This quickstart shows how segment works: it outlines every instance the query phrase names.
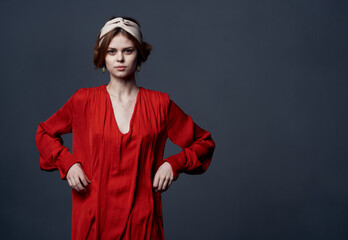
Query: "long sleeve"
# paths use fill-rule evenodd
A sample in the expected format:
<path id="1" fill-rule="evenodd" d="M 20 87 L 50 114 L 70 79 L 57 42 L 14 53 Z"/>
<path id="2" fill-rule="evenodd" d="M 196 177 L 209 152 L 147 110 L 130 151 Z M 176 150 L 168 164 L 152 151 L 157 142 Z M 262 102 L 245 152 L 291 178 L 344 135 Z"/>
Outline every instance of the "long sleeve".
<path id="1" fill-rule="evenodd" d="M 59 110 L 44 122 L 40 122 L 37 131 L 35 139 L 37 148 L 40 154 L 40 169 L 50 171 L 58 169 L 60 173 L 61 178 L 65 180 L 66 174 L 69 169 L 74 163 L 78 162 L 74 157 L 67 147 L 63 146 L 63 140 L 61 137 L 61 135 L 72 132 L 72 128 L 74 103 L 74 99 L 75 93 Z"/>
<path id="2" fill-rule="evenodd" d="M 183 172 L 190 174 L 200 174 L 206 171 L 211 161 L 215 147 L 215 143 L 212 138 L 209 132 L 201 128 L 195 123 L 193 121 L 191 117 L 183 112 L 172 100 L 170 100 L 168 109 L 167 120 L 168 120 L 167 129 L 168 136 L 171 141 L 182 148 L 182 151 L 175 155 L 169 157 L 163 160 L 170 163 L 174 174 L 174 179 L 177 179 L 180 173 Z"/>

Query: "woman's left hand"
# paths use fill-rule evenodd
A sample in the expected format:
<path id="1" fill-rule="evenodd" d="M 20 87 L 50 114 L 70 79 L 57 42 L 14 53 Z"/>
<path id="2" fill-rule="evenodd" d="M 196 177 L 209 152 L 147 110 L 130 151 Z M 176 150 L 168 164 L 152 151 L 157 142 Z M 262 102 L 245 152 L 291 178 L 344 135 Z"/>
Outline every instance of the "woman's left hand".
<path id="1" fill-rule="evenodd" d="M 174 176 L 173 171 L 171 166 L 168 162 L 164 162 L 158 169 L 155 175 L 153 183 L 153 187 L 156 192 L 162 192 L 168 189 L 172 182 L 173 182 Z"/>

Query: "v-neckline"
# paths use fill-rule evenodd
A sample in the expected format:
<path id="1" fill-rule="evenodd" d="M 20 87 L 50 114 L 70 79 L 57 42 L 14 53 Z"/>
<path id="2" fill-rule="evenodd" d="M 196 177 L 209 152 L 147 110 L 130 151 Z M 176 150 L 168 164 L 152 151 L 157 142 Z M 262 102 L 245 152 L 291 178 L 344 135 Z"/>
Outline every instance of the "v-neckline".
<path id="1" fill-rule="evenodd" d="M 111 97 L 106 87 L 107 87 L 107 84 L 104 85 L 105 93 L 107 94 L 109 105 L 110 103 L 111 110 L 113 117 L 114 120 L 113 120 L 119 133 L 122 135 L 126 135 L 130 133 L 132 129 L 132 124 L 134 117 L 138 104 L 139 101 L 139 97 L 142 87 L 138 87 L 139 89 L 138 94 L 137 92 L 136 101 L 133 110 L 128 126 L 128 132 L 124 133 L 123 134 L 119 128 L 116 118 L 116 114 L 115 114 L 112 102 Z"/>

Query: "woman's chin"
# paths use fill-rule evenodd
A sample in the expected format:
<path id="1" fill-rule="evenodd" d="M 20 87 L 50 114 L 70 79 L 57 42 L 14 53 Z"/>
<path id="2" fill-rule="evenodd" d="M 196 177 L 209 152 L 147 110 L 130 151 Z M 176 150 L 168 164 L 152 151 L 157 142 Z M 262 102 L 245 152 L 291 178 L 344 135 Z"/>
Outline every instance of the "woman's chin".
<path id="1" fill-rule="evenodd" d="M 114 78 L 121 79 L 126 81 L 134 79 L 134 72 L 128 73 L 130 72 L 119 72 L 115 73 L 111 73 L 111 74 Z"/>

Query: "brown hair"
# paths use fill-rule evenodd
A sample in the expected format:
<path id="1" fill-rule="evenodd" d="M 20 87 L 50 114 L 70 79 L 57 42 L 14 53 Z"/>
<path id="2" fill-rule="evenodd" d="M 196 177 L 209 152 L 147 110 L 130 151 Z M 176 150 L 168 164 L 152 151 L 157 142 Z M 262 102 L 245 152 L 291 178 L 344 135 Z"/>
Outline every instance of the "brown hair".
<path id="1" fill-rule="evenodd" d="M 132 41 L 137 49 L 138 51 L 137 61 L 137 65 L 139 66 L 144 62 L 146 61 L 152 49 L 152 46 L 148 43 L 144 41 L 141 43 L 133 36 L 123 29 L 118 27 L 117 27 L 111 31 L 104 36 L 101 40 L 102 40 L 100 47 L 99 48 L 100 40 L 99 38 L 100 34 L 99 32 L 94 49 L 94 56 L 93 61 L 96 68 L 101 68 L 106 65 L 105 64 L 105 57 L 107 53 L 108 47 L 112 39 L 118 34 L 122 34 Z M 128 17 L 121 17 L 123 18 L 134 22 L 138 24 L 139 28 L 141 26 L 140 25 L 138 21 L 132 18 Z M 117 17 L 113 17 L 108 20 L 110 20 L 115 18 Z"/>

